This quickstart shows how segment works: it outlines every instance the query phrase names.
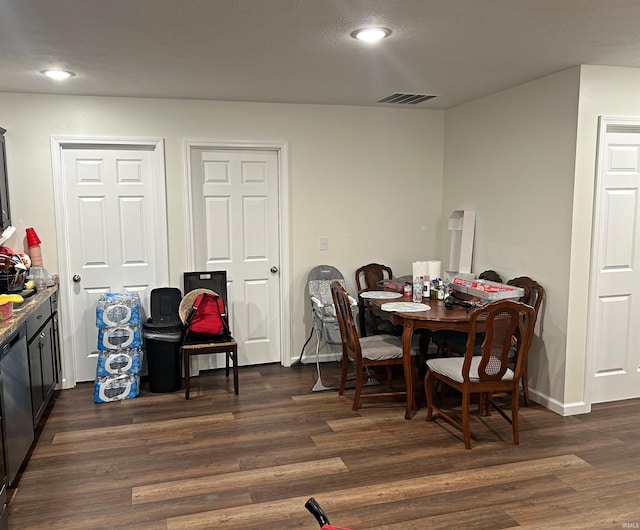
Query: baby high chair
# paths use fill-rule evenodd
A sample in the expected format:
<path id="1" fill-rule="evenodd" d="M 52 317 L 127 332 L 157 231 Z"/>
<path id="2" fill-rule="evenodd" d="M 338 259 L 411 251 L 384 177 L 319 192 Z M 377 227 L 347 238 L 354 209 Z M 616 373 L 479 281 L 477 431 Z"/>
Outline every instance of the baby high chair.
<path id="1" fill-rule="evenodd" d="M 303 346 L 300 355 L 296 363 L 301 363 L 305 348 L 315 333 L 316 337 L 316 349 L 317 381 L 311 391 L 320 391 L 337 389 L 337 387 L 326 387 L 323 383 L 321 377 L 319 354 L 320 343 L 323 339 L 328 344 L 341 345 L 342 341 L 330 287 L 332 281 L 337 280 L 344 286 L 344 276 L 335 267 L 327 265 L 321 265 L 313 268 L 308 275 L 307 285 L 313 319 L 311 332 Z M 357 307 L 357 301 L 349 296 L 352 310 Z"/>

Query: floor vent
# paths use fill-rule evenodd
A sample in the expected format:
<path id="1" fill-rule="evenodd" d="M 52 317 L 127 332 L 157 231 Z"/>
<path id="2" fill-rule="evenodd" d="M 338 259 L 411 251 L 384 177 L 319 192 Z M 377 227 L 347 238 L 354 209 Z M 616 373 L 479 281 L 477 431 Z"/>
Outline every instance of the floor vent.
<path id="1" fill-rule="evenodd" d="M 395 104 L 409 104 L 413 105 L 438 97 L 434 95 L 416 94 L 404 93 L 393 93 L 382 98 L 377 101 L 378 103 Z"/>

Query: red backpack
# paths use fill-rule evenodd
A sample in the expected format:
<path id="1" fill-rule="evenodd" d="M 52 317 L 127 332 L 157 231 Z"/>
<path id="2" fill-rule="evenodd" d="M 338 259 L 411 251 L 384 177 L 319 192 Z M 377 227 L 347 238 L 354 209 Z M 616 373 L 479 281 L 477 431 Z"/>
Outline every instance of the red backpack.
<path id="1" fill-rule="evenodd" d="M 231 339 L 231 335 L 227 321 L 227 317 L 223 300 L 220 296 L 207 293 L 202 293 L 196 297 L 189 315 L 186 322 L 186 337 L 187 341 L 195 341 L 210 340 L 214 342 L 223 342 Z"/>

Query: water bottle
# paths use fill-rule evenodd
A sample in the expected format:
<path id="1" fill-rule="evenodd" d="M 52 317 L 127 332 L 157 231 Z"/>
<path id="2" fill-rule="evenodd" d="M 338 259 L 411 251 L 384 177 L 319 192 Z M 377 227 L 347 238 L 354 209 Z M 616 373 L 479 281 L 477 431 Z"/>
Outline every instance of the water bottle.
<path id="1" fill-rule="evenodd" d="M 441 279 L 438 283 L 438 291 L 437 298 L 440 300 L 444 300 L 445 296 L 444 283 Z"/>
<path id="2" fill-rule="evenodd" d="M 419 303 L 422 302 L 423 290 L 423 282 L 422 277 L 415 277 L 413 285 L 413 302 Z"/>
<path id="3" fill-rule="evenodd" d="M 427 275 L 423 280 L 423 302 L 428 303 L 428 302 L 430 298 L 430 279 Z"/>

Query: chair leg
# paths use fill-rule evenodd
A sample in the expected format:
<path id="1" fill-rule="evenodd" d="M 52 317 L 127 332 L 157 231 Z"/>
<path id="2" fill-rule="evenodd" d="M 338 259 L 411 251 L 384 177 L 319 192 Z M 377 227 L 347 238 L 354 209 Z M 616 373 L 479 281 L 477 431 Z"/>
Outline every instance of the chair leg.
<path id="1" fill-rule="evenodd" d="M 356 362 L 356 383 L 354 396 L 354 400 L 352 410 L 356 411 L 358 410 L 361 392 L 364 381 L 364 368 L 360 362 Z"/>
<path id="2" fill-rule="evenodd" d="M 343 355 L 342 364 L 342 368 L 341 381 L 339 389 L 339 395 L 343 395 L 345 388 L 347 379 L 348 371 L 349 359 L 347 355 Z"/>
<path id="3" fill-rule="evenodd" d="M 227 352 L 225 356 L 225 364 L 226 370 L 225 372 L 227 379 L 229 375 L 229 360 L 230 358 L 229 353 L 231 353 L 232 352 Z"/>
<path id="4" fill-rule="evenodd" d="M 376 335 L 380 334 L 378 327 L 378 318 L 374 315 L 370 313 L 371 324 L 372 328 L 372 335 Z"/>
<path id="5" fill-rule="evenodd" d="M 363 303 L 359 303 L 358 321 L 359 319 L 360 335 L 362 337 L 367 337 L 366 326 L 365 311 L 365 307 Z"/>
<path id="6" fill-rule="evenodd" d="M 524 375 L 523 373 L 522 378 L 522 384 L 524 396 L 524 400 L 525 406 L 529 406 L 530 404 L 529 394 L 528 381 L 528 377 L 525 369 Z"/>
<path id="7" fill-rule="evenodd" d="M 464 438 L 465 448 L 469 450 L 471 449 L 470 438 L 470 394 L 467 388 L 463 388 L 462 395 L 462 418 L 463 434 Z"/>
<path id="8" fill-rule="evenodd" d="M 183 349 L 183 355 L 184 377 L 185 395 L 185 399 L 190 400 L 190 357 L 188 351 Z"/>
<path id="9" fill-rule="evenodd" d="M 514 445 L 519 445 L 519 423 L 518 419 L 519 399 L 519 384 L 514 389 L 512 393 L 512 412 L 511 419 L 513 434 Z"/>
<path id="10" fill-rule="evenodd" d="M 420 359 L 420 364 L 423 364 L 425 362 L 428 355 L 429 347 L 431 340 L 431 336 L 424 330 L 419 330 L 424 332 L 419 334 L 419 346 L 418 351 Z"/>
<path id="11" fill-rule="evenodd" d="M 427 410 L 426 421 L 432 421 L 433 407 L 433 379 L 432 372 L 427 368 L 427 373 L 425 377 L 424 384 L 427 403 Z"/>
<path id="12" fill-rule="evenodd" d="M 491 406 L 492 408 L 491 402 L 493 395 L 492 391 L 487 393 L 480 393 L 479 398 L 478 415 L 480 416 L 484 415 L 487 416 L 491 416 Z"/>
<path id="13" fill-rule="evenodd" d="M 234 387 L 234 391 L 235 395 L 239 395 L 239 386 L 238 367 L 237 346 L 235 346 L 232 351 L 231 356 L 232 354 L 232 361 L 233 365 L 232 367 L 233 371 Z"/>
<path id="14" fill-rule="evenodd" d="M 417 392 L 418 384 L 418 379 L 419 373 L 418 368 L 415 363 L 411 363 L 411 374 L 413 390 L 412 410 L 416 410 L 418 409 L 416 396 Z"/>

